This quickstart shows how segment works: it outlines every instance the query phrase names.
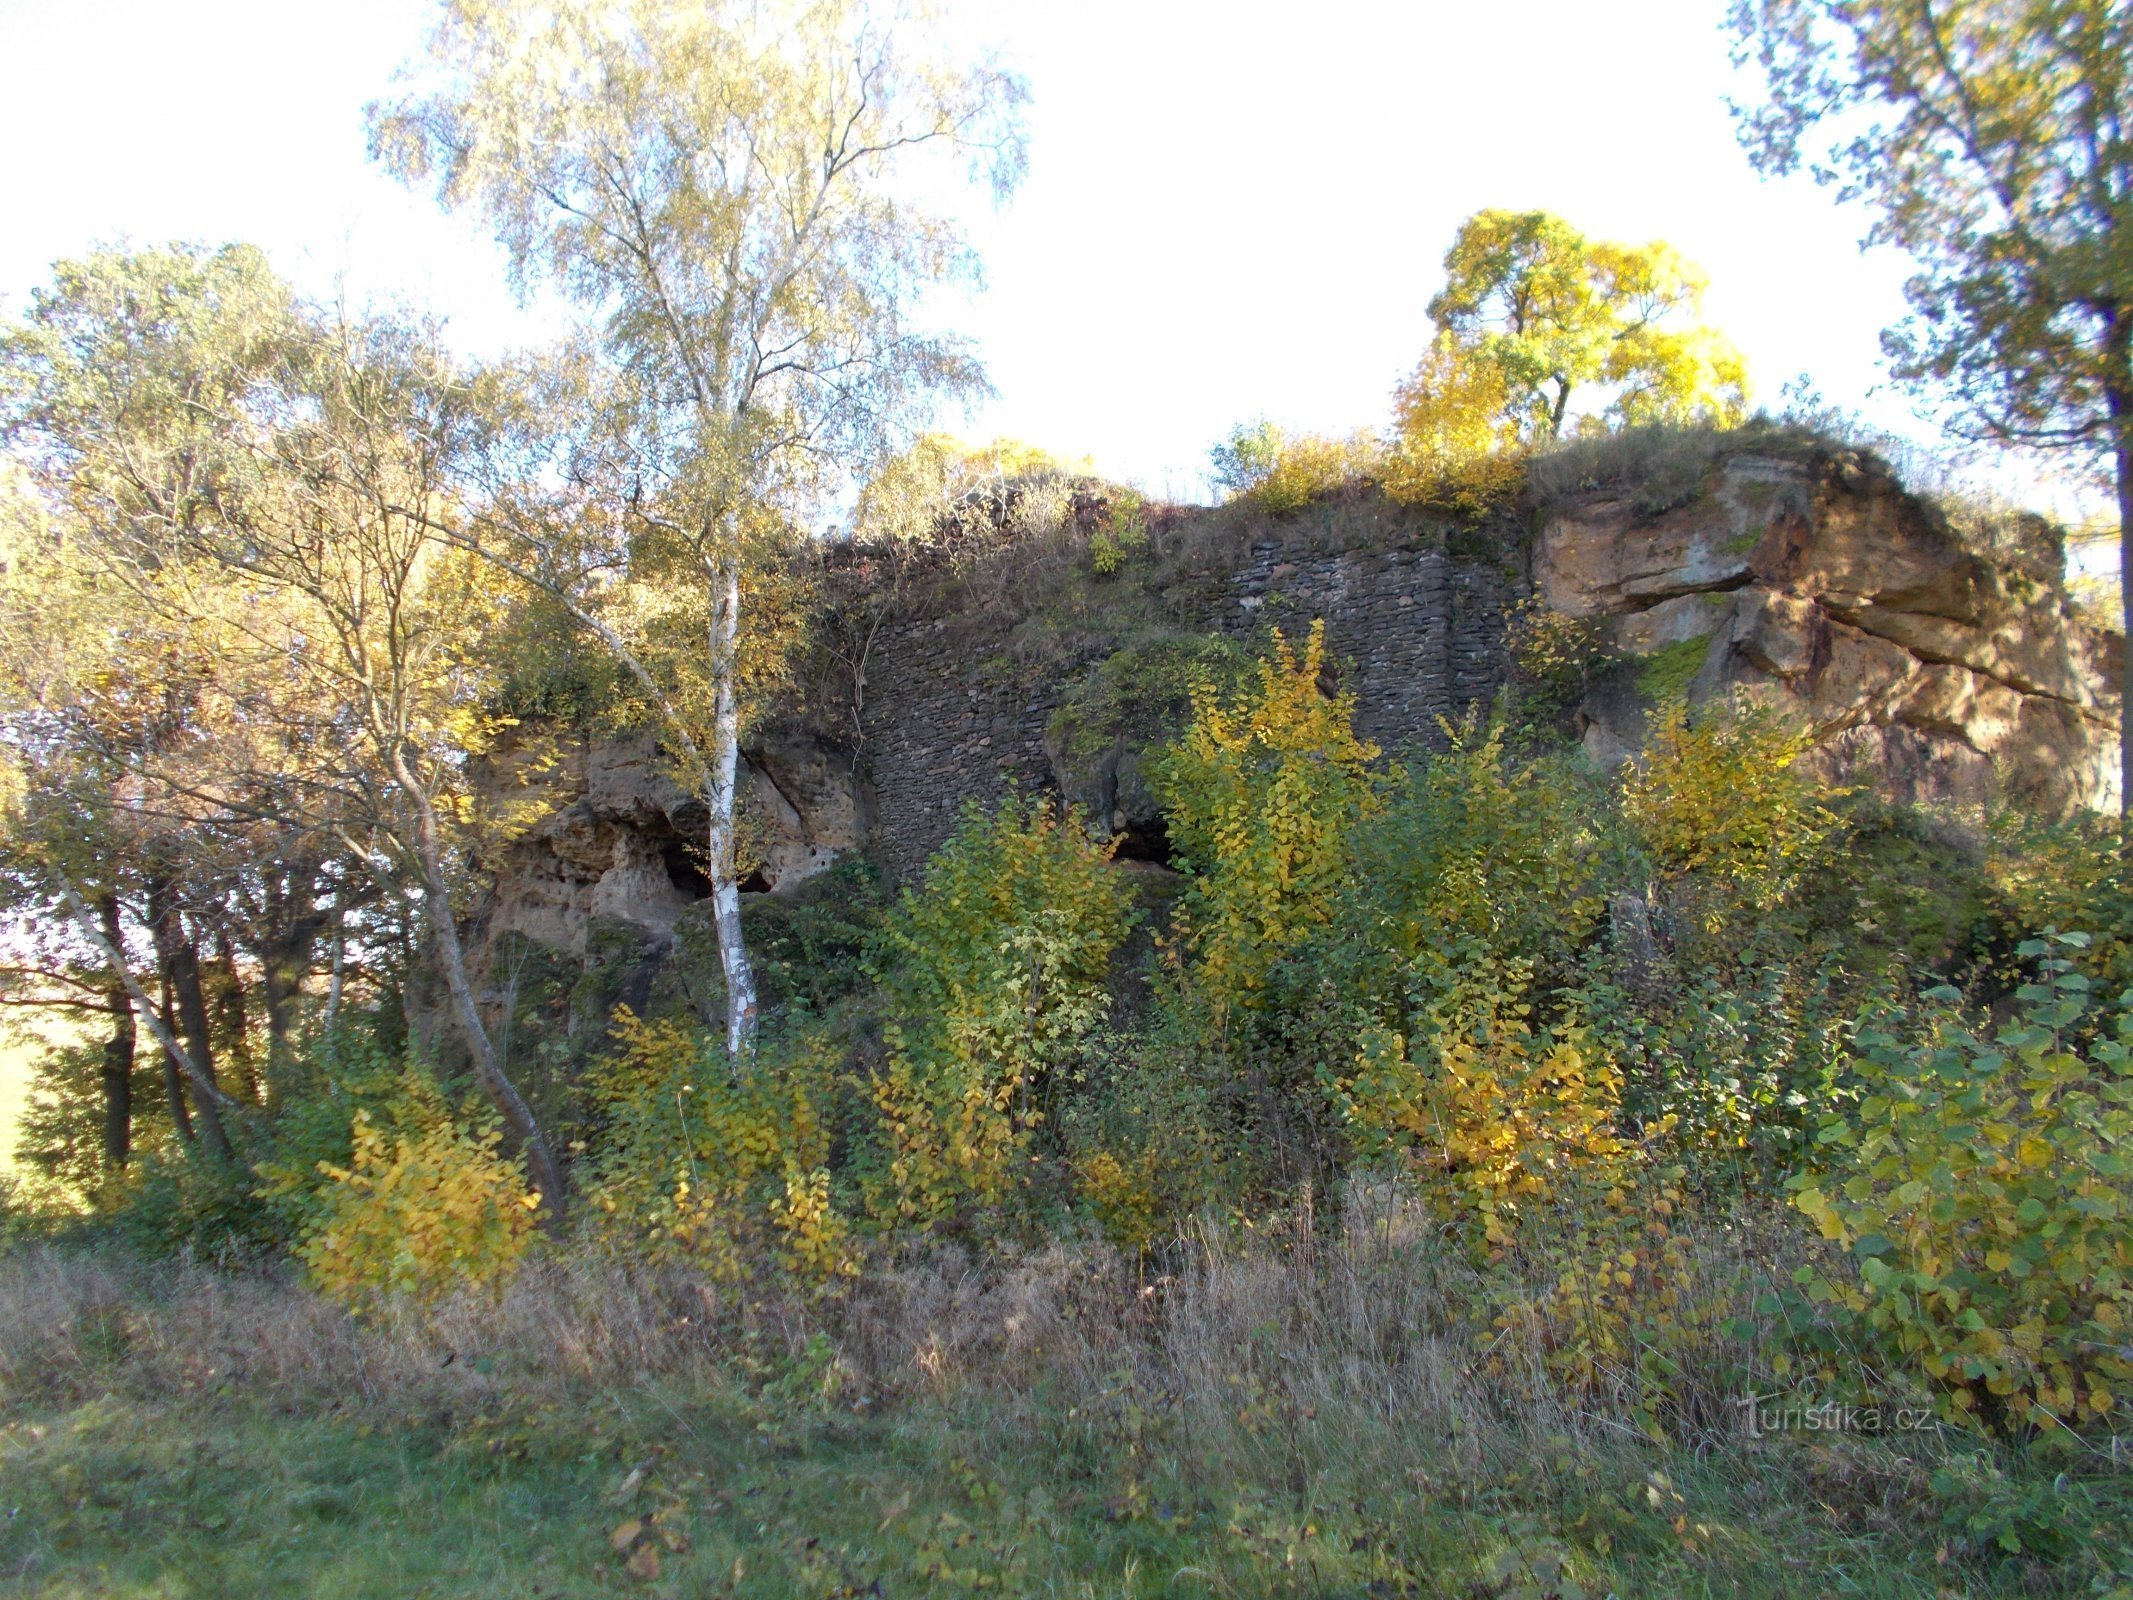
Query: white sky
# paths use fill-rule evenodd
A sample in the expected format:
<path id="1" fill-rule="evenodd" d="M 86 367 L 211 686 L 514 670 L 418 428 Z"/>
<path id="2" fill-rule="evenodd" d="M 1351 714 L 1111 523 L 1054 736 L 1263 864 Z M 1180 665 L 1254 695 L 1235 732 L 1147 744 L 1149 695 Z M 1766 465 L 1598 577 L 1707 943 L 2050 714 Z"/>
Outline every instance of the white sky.
<path id="1" fill-rule="evenodd" d="M 1427 0 L 964 0 L 963 23 L 999 42 L 1032 83 L 1030 179 L 1002 214 L 972 205 L 991 287 L 957 318 L 981 342 L 999 397 L 956 431 L 1014 434 L 1181 498 L 1200 491 L 1208 446 L 1247 416 L 1340 433 L 1385 422 L 1392 387 L 1420 355 L 1441 258 L 1460 219 L 1482 206 L 1552 209 L 1596 237 L 1667 238 L 1711 274 L 1707 313 L 1745 348 L 1762 398 L 1805 371 L 1828 400 L 1915 433 L 1907 401 L 1879 386 L 1878 331 L 1901 313 L 1901 258 L 1856 247 L 1866 219 L 1807 182 L 1760 181 L 1736 146 L 1722 99 L 1732 80 L 1717 0 L 1539 0 L 1488 6 Z M 102 240 L 253 240 L 305 290 L 397 295 L 448 313 L 464 347 L 485 352 L 540 336 L 504 291 L 499 256 L 472 221 L 446 217 L 366 163 L 360 114 L 424 37 L 429 0 L 0 0 L 0 312 L 18 312 L 53 260 Z"/>

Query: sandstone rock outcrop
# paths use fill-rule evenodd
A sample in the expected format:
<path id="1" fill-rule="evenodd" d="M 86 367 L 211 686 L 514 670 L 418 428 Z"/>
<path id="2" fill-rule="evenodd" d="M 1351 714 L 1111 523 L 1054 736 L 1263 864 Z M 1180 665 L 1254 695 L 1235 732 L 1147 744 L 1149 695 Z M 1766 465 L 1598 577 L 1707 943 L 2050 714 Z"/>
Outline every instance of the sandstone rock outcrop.
<path id="1" fill-rule="evenodd" d="M 2120 640 L 2069 602 L 2056 532 L 2038 521 L 2010 520 L 2003 549 L 1971 549 L 1940 513 L 1907 493 L 1873 460 L 1840 452 L 1799 458 L 1739 453 L 1722 462 L 1697 500 L 1656 515 L 1639 515 L 1627 493 L 1591 492 L 1554 507 L 1536 533 L 1533 584 L 1548 606 L 1571 617 L 1604 619 L 1613 646 L 1634 665 L 1627 682 L 1681 664 L 1692 703 L 1743 688 L 1797 712 L 1818 732 L 1817 764 L 1831 777 L 1872 783 L 1897 800 L 1988 804 L 2005 797 L 2055 812 L 2117 805 Z M 1651 694 L 1627 693 L 1623 673 L 1590 694 L 1579 711 L 1585 746 L 1598 760 L 1619 761 L 1639 745 Z"/>
<path id="2" fill-rule="evenodd" d="M 601 919 L 634 929 L 652 943 L 666 942 L 683 913 L 709 890 L 700 862 L 706 816 L 702 801 L 677 785 L 655 739 L 644 731 L 598 737 L 534 729 L 524 740 L 487 758 L 476 787 L 505 840 L 488 861 L 492 890 L 476 916 L 486 946 L 512 933 L 553 949 L 583 955 L 591 927 Z M 855 778 L 849 756 L 803 730 L 773 732 L 743 754 L 741 777 L 753 891 L 786 893 L 870 836 L 871 818 L 865 787 Z"/>
<path id="3" fill-rule="evenodd" d="M 1745 689 L 1799 713 L 1819 735 L 1814 759 L 1830 776 L 1875 783 L 1895 799 L 1979 803 L 2011 798 L 2053 812 L 2116 806 L 2119 639 L 2069 601 L 2055 531 L 2015 519 L 1984 543 L 1909 494 L 1875 460 L 1821 447 L 1758 449 L 1743 443 L 1653 510 L 1639 485 L 1569 487 L 1481 529 L 1454 529 L 1361 488 L 1278 520 L 1237 508 L 1170 512 L 1158 536 L 1175 541 L 1132 589 L 1085 591 L 1032 650 L 1029 623 L 1053 603 L 1026 581 L 1006 602 L 972 608 L 951 582 L 877 621 L 863 681 L 821 686 L 748 750 L 744 788 L 754 891 L 786 893 L 846 849 L 869 847 L 894 879 L 914 879 L 967 802 L 987 804 L 1013 789 L 1057 792 L 1127 839 L 1124 855 L 1165 859 L 1161 819 L 1146 780 L 1146 759 L 1182 716 L 1184 696 L 1156 659 L 1164 650 L 1237 650 L 1274 623 L 1295 638 L 1320 618 L 1362 734 L 1388 750 L 1442 748 L 1445 726 L 1496 697 L 1511 674 L 1509 631 L 1517 608 L 1536 599 L 1600 635 L 1603 656 L 1568 714 L 1593 758 L 1617 763 L 1640 747 L 1653 705 L 1672 692 L 1700 702 Z M 482 790 L 492 812 L 524 819 L 492 853 L 493 891 L 476 919 L 490 942 L 510 932 L 576 954 L 603 919 L 661 945 L 706 886 L 697 861 L 703 809 L 674 785 L 649 735 L 571 736 L 538 761 L 539 738 L 491 759 Z"/>

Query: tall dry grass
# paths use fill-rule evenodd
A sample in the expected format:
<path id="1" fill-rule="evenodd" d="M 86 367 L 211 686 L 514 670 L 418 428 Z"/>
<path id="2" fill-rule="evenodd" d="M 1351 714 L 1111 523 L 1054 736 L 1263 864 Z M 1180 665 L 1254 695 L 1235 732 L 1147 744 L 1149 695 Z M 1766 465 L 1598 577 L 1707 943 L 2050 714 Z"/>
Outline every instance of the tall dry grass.
<path id="1" fill-rule="evenodd" d="M 284 1406 L 418 1408 L 482 1403 L 498 1388 L 552 1399 L 651 1384 L 716 1394 L 830 1351 L 839 1403 L 979 1400 L 1045 1428 L 1067 1417 L 1097 1433 L 1131 1415 L 1197 1460 L 1242 1473 L 1348 1461 L 1416 1471 L 1570 1442 L 1593 1449 L 1637 1435 L 1653 1399 L 1632 1358 L 1611 1381 L 1571 1391 L 1549 1363 L 1549 1333 L 1528 1319 L 1490 1319 L 1507 1290 L 1504 1269 L 1486 1275 L 1442 1234 L 1440 1222 L 1398 1185 L 1354 1183 L 1332 1217 L 1309 1212 L 1260 1231 L 1208 1225 L 1179 1240 L 1160 1269 L 1085 1240 L 981 1256 L 949 1244 L 878 1263 L 834 1295 L 787 1283 L 713 1284 L 683 1271 L 565 1252 L 533 1260 L 503 1291 L 354 1318 L 281 1273 L 32 1245 L 0 1257 L 0 1402 L 56 1401 L 113 1391 L 159 1399 L 228 1391 Z M 1735 1218 L 1699 1231 L 1688 1254 L 1693 1296 L 1738 1311 L 1792 1266 L 1796 1229 Z M 1733 1396 L 1758 1359 L 1755 1341 L 1709 1331 L 1669 1351 L 1669 1419 L 1692 1436 L 1715 1440 L 1734 1426 Z M 1545 1290 L 1510 1277 L 1512 1298 Z"/>

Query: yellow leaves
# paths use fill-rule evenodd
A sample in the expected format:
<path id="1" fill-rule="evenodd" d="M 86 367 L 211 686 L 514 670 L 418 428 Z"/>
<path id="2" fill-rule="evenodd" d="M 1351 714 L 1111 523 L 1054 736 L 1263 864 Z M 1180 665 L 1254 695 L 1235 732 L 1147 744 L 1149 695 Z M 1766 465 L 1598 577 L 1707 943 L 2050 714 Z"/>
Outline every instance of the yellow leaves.
<path id="1" fill-rule="evenodd" d="M 347 1170 L 321 1166 L 329 1184 L 320 1213 L 295 1252 L 321 1291 L 353 1308 L 392 1296 L 427 1301 L 461 1285 L 492 1286 L 509 1277 L 530 1242 L 539 1196 L 526 1192 L 522 1172 L 498 1154 L 499 1132 L 471 1133 L 458 1126 L 432 1101 L 426 1121 L 388 1135 L 360 1111 L 354 1121 L 354 1155 Z"/>
<path id="2" fill-rule="evenodd" d="M 1046 494 L 1044 488 L 1092 475 L 1095 465 L 1087 458 L 1061 458 L 1026 442 L 1004 437 L 976 446 L 943 433 L 928 433 L 881 466 L 862 489 L 853 516 L 854 533 L 858 539 L 893 544 L 966 541 L 974 536 L 994 534 L 1027 535 L 1051 531 L 1070 509 L 1071 494 Z M 996 515 L 1005 526 L 993 526 Z"/>
<path id="3" fill-rule="evenodd" d="M 1109 1151 L 1097 1150 L 1077 1159 L 1074 1169 L 1083 1200 L 1087 1203 L 1108 1236 L 1123 1248 L 1137 1252 L 1147 1247 L 1160 1231 L 1162 1217 L 1162 1197 L 1156 1178 L 1157 1159 L 1154 1150 L 1143 1150 L 1128 1163 Z"/>
<path id="4" fill-rule="evenodd" d="M 1513 497 L 1523 480 L 1525 448 L 1517 422 L 1511 413 L 1509 388 L 1501 365 L 1484 359 L 1452 336 L 1440 334 L 1414 374 L 1395 392 L 1393 444 L 1384 471 L 1385 489 L 1395 500 L 1440 506 L 1466 515 L 1480 515 Z"/>
<path id="5" fill-rule="evenodd" d="M 1624 777 L 1623 810 L 1664 876 L 1705 886 L 1706 930 L 1717 933 L 1738 902 L 1753 910 L 1766 910 L 1786 899 L 1839 824 L 1826 801 L 1826 791 L 1796 765 L 1812 743 L 1812 729 L 1788 724 L 1771 711 L 1743 701 L 1728 709 L 1707 706 L 1693 721 L 1684 702 L 1675 699 L 1655 712 L 1644 756 Z"/>
<path id="6" fill-rule="evenodd" d="M 733 1281 L 766 1257 L 800 1278 L 817 1281 L 848 1275 L 853 1265 L 848 1223 L 835 1207 L 829 1179 L 829 1137 L 818 1106 L 829 1089 L 825 1047 L 807 1036 L 760 1047 L 755 1057 L 736 1070 L 719 1046 L 671 1019 L 648 1023 L 624 1007 L 614 1017 L 617 1048 L 593 1081 L 593 1093 L 609 1119 L 606 1147 L 588 1186 L 588 1199 L 633 1249 L 684 1257 L 711 1277 Z"/>
<path id="7" fill-rule="evenodd" d="M 661 1546 L 671 1553 L 686 1552 L 691 1546 L 678 1524 L 687 1509 L 676 1501 L 645 1517 L 631 1517 L 616 1526 L 608 1535 L 608 1546 L 613 1553 L 624 1558 L 624 1570 L 630 1576 L 646 1583 L 657 1581 L 662 1571 Z"/>
<path id="8" fill-rule="evenodd" d="M 1668 245 L 1588 241 L 1563 220 L 1547 213 L 1485 210 L 1466 219 L 1444 261 L 1447 283 L 1428 309 L 1448 354 L 1438 360 L 1492 373 L 1502 392 L 1495 414 L 1520 443 L 1556 438 L 1573 415 L 1580 427 L 1604 426 L 1599 414 L 1571 410 L 1586 389 L 1606 397 L 1605 418 L 1618 423 L 1739 420 L 1746 397 L 1745 363 L 1735 346 L 1700 319 L 1705 277 Z M 1459 381 L 1486 394 L 1482 378 L 1468 375 Z M 1436 386 L 1451 393 L 1460 386 L 1441 374 Z"/>
<path id="9" fill-rule="evenodd" d="M 992 816 L 967 811 L 954 836 L 929 864 L 924 889 L 904 896 L 884 931 L 881 950 L 896 963 L 885 975 L 887 1064 L 871 1080 L 872 1098 L 890 1158 L 886 1172 L 869 1184 L 868 1202 L 877 1213 L 927 1227 L 970 1206 L 991 1207 L 1006 1199 L 1039 1112 L 1035 1090 L 1045 1075 L 1066 1067 L 1108 1012 L 1108 965 L 1131 920 L 1121 887 L 1108 869 L 1111 845 L 1092 840 L 1074 819 L 1038 802 L 1008 800 Z"/>
<path id="10" fill-rule="evenodd" d="M 1250 492 L 1250 498 L 1263 509 L 1278 515 L 1300 510 L 1318 498 L 1358 480 L 1374 476 L 1381 470 L 1381 450 L 1374 439 L 1360 432 L 1343 439 L 1314 434 L 1282 438 L 1262 479 Z"/>
<path id="11" fill-rule="evenodd" d="M 1616 1189 L 1626 1170 L 1627 1147 L 1612 1128 L 1620 1097 L 1620 1073 L 1581 1033 L 1537 1041 L 1505 997 L 1468 991 L 1436 1018 L 1433 1062 L 1411 1060 L 1406 1039 L 1389 1029 L 1367 1028 L 1360 1038 L 1355 1075 L 1336 1084 L 1336 1103 L 1365 1144 L 1383 1141 L 1408 1152 L 1424 1190 L 1447 1214 L 1468 1216 L 1492 1250 L 1513 1244 L 1523 1212 L 1576 1190 L 1589 1197 Z"/>
<path id="12" fill-rule="evenodd" d="M 1379 477 L 1383 470 L 1383 448 L 1375 438 L 1360 432 L 1345 438 L 1311 434 L 1293 435 L 1270 421 L 1240 425 L 1211 452 L 1217 484 L 1275 516 L 1300 510 L 1314 500 L 1359 480 Z"/>
<path id="13" fill-rule="evenodd" d="M 1329 921 L 1345 882 L 1347 836 L 1354 823 L 1380 809 L 1379 787 L 1368 768 L 1380 752 L 1352 733 L 1353 695 L 1327 695 L 1321 685 L 1327 669 L 1323 623 L 1314 623 L 1300 656 L 1277 631 L 1269 655 L 1257 664 L 1252 685 L 1228 700 L 1203 683 L 1194 689 L 1192 725 L 1156 765 L 1155 782 L 1169 819 L 1172 840 L 1195 874 L 1183 911 L 1197 986 L 1218 1019 L 1231 1004 L 1253 1005 L 1273 965 L 1311 931 Z"/>

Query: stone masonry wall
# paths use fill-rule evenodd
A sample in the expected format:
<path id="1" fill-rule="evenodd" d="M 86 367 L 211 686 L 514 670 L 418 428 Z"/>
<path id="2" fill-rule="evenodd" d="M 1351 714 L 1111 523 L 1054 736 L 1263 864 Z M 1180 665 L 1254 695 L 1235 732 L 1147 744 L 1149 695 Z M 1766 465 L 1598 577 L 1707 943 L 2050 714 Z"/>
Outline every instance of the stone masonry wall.
<path id="1" fill-rule="evenodd" d="M 2120 639 L 2068 596 L 2056 531 L 2018 521 L 1996 534 L 2006 548 L 1976 549 L 1872 460 L 1830 451 L 1778 456 L 1740 450 L 1713 462 L 1695 493 L 1647 508 L 1634 484 L 1585 483 L 1543 505 L 1529 524 L 1455 534 L 1372 493 L 1337 494 L 1289 517 L 1168 511 L 1153 549 L 1110 590 L 1051 566 L 988 568 L 991 602 L 958 602 L 964 588 L 946 571 L 871 642 L 864 682 L 826 685 L 744 753 L 751 794 L 771 829 L 757 887 L 786 893 L 847 849 L 871 846 L 897 881 L 914 881 L 966 803 L 1061 789 L 1122 832 L 1128 854 L 1161 852 L 1161 820 L 1140 764 L 1172 707 L 1139 705 L 1128 726 L 1098 726 L 1123 710 L 1100 694 L 1077 704 L 1073 728 L 1112 741 L 1091 759 L 1079 738 L 1047 744 L 1053 715 L 1112 654 L 1190 632 L 1254 636 L 1270 623 L 1295 640 L 1323 618 L 1332 669 L 1355 697 L 1357 732 L 1386 749 L 1443 744 L 1442 726 L 1494 697 L 1506 679 L 1508 616 L 1528 596 L 1598 631 L 1591 672 L 1567 721 L 1595 762 L 1611 767 L 1640 749 L 1659 696 L 1761 698 L 1814 728 L 1816 768 L 1843 782 L 1869 782 L 1893 799 L 1980 809 L 2008 799 L 2050 814 L 2117 807 Z M 499 860 L 488 928 L 575 950 L 595 918 L 616 918 L 664 938 L 702 886 L 686 844 L 702 831 L 700 807 L 672 788 L 648 736 L 575 746 L 538 776 L 550 813 Z M 499 769 L 493 781 L 507 799 L 532 780 Z"/>
<path id="2" fill-rule="evenodd" d="M 1456 560 L 1426 528 L 1410 525 L 1405 540 L 1382 547 L 1330 552 L 1265 540 L 1213 595 L 1180 599 L 1177 618 L 1184 627 L 1249 634 L 1268 622 L 1299 638 L 1314 619 L 1325 619 L 1329 654 L 1358 696 L 1358 732 L 1388 749 L 1413 740 L 1442 744 L 1439 718 L 1457 720 L 1471 703 L 1492 697 L 1505 679 L 1505 614 L 1525 588 L 1498 563 Z M 999 639 L 939 617 L 891 628 L 877 644 L 862 706 L 862 766 L 874 795 L 878 846 L 893 875 L 907 880 L 944 841 L 965 802 L 991 803 L 1012 790 L 1035 791 L 1052 786 L 1044 733 L 1061 697 L 1105 652 L 1099 648 L 1061 663 L 1033 686 L 997 669 Z"/>

